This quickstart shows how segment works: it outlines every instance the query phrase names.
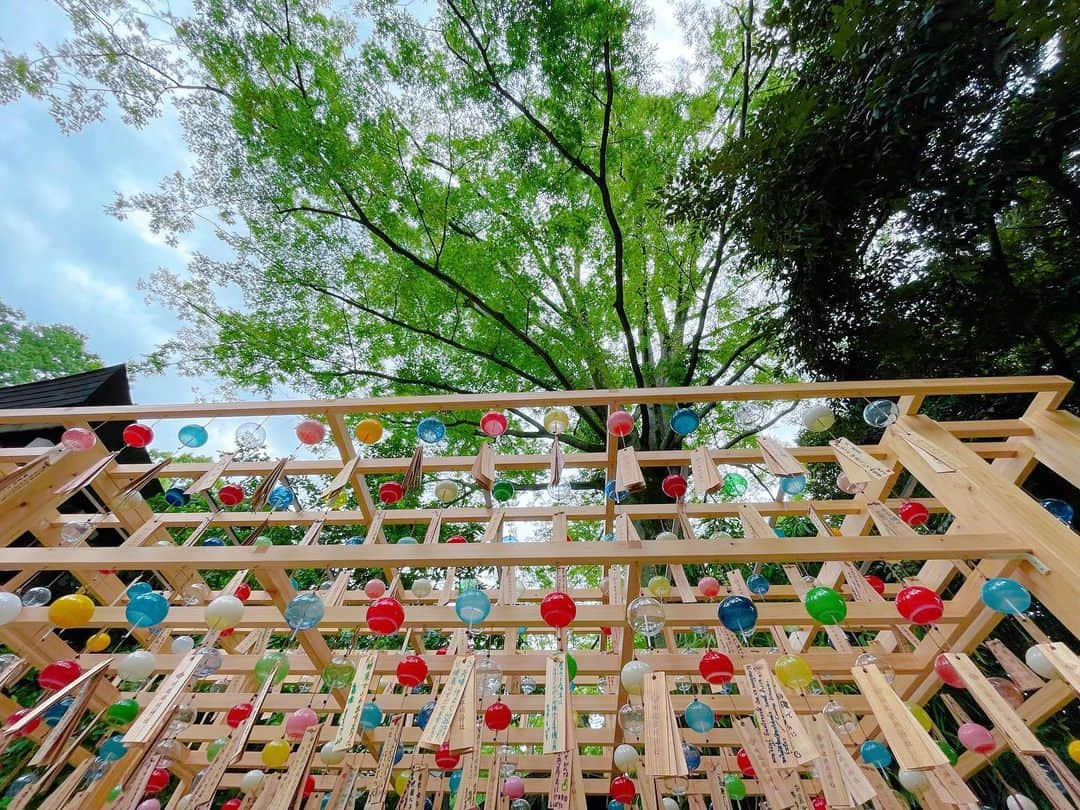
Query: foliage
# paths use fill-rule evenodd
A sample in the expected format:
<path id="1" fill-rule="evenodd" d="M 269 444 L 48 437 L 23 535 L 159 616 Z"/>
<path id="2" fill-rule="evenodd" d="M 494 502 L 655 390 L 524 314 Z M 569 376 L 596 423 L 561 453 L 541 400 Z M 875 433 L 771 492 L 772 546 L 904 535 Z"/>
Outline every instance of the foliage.
<path id="1" fill-rule="evenodd" d="M 230 384 L 266 388 L 279 384 L 321 395 L 708 384 L 772 378 L 772 369 L 761 365 L 766 335 L 748 315 L 752 295 L 729 280 L 740 251 L 726 237 L 710 238 L 667 217 L 661 194 L 680 164 L 701 142 L 740 129 L 768 62 L 738 44 L 753 15 L 731 10 L 687 18 L 695 49 L 687 68 L 705 78 L 660 88 L 644 33 L 648 20 L 639 3 L 628 0 L 510 4 L 495 0 L 447 0 L 420 12 L 383 0 L 358 3 L 354 9 L 315 0 L 202 0 L 183 18 L 157 0 L 64 0 L 75 35 L 56 50 L 28 56 L 7 53 L 0 74 L 0 97 L 25 93 L 46 100 L 61 127 L 72 131 L 106 115 L 113 104 L 136 127 L 174 103 L 196 162 L 190 173 L 168 176 L 156 192 L 117 196 L 112 213 L 149 212 L 153 227 L 174 240 L 204 221 L 233 252 L 225 260 L 197 254 L 186 277 L 160 272 L 147 284 L 151 295 L 174 307 L 190 326 L 148 358 L 152 369 L 175 363 L 186 373 L 218 375 Z M 678 445 L 658 406 L 641 410 L 639 447 Z M 570 446 L 603 447 L 602 410 L 581 407 Z M 546 436 L 534 418 L 523 436 Z"/>
<path id="2" fill-rule="evenodd" d="M 61 324 L 41 324 L 28 321 L 24 313 L 0 301 L 0 385 L 17 385 L 101 368 L 101 358 L 87 351 L 85 345 L 85 336 L 69 326 Z"/>
<path id="3" fill-rule="evenodd" d="M 976 3 L 848 0 L 835 4 L 790 0 L 772 4 L 759 48 L 779 54 L 775 89 L 752 110 L 745 138 L 732 139 L 694 160 L 672 192 L 678 219 L 694 221 L 707 231 L 727 225 L 728 190 L 735 187 L 740 214 L 736 223 L 754 260 L 747 263 L 774 287 L 783 343 L 812 374 L 837 379 L 1055 372 L 1075 379 L 1080 336 L 1077 312 L 1080 199 L 1076 161 L 1080 121 L 1074 101 L 1080 86 L 1080 60 L 1069 28 L 1075 19 L 1076 3 Z"/>

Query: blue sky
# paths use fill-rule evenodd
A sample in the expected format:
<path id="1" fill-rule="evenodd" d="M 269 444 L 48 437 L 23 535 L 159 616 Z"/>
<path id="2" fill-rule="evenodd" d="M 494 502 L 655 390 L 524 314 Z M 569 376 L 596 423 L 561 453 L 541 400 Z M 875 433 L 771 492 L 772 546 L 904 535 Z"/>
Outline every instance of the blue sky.
<path id="1" fill-rule="evenodd" d="M 144 354 L 175 331 L 178 322 L 169 311 L 148 306 L 135 283 L 160 265 L 180 270 L 185 264 L 185 250 L 171 248 L 151 232 L 141 216 L 118 222 L 102 210 L 117 190 L 130 191 L 152 187 L 160 177 L 185 165 L 189 157 L 177 122 L 165 117 L 142 131 L 126 127 L 116 119 L 96 124 L 70 136 L 60 133 L 43 103 L 25 99 L 0 107 L 0 199 L 0 298 L 25 312 L 34 321 L 69 323 L 87 335 L 89 347 L 108 363 L 123 362 Z M 65 17 L 51 3 L 29 2 L 16 13 L 0 14 L 0 37 L 11 50 L 28 50 L 37 41 L 51 43 L 69 29 Z M 174 375 L 136 380 L 134 394 L 139 402 L 187 401 L 193 397 L 192 381 Z"/>

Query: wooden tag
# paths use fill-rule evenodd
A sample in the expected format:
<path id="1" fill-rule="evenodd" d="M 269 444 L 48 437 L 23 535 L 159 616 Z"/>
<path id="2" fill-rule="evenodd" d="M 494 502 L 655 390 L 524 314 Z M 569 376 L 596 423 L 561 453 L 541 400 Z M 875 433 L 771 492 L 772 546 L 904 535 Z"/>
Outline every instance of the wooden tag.
<path id="1" fill-rule="evenodd" d="M 893 425 L 891 429 L 912 447 L 927 463 L 936 473 L 947 473 L 956 472 L 962 465 L 953 456 L 922 436 L 898 425 Z"/>
<path id="2" fill-rule="evenodd" d="M 684 567 L 680 564 L 672 564 L 669 567 L 673 582 L 680 599 L 684 603 L 696 603 L 697 600 L 693 590 L 689 583 Z"/>
<path id="3" fill-rule="evenodd" d="M 834 532 L 812 505 L 808 505 L 808 516 L 818 535 L 828 537 L 834 536 Z"/>
<path id="4" fill-rule="evenodd" d="M 450 750 L 455 753 L 468 750 L 474 750 L 477 746 L 477 686 L 474 668 L 470 674 L 463 690 L 461 699 L 457 708 L 447 743 Z"/>
<path id="5" fill-rule="evenodd" d="M 435 510 L 432 514 L 427 527 L 423 541 L 423 544 L 435 544 L 439 542 L 441 531 L 441 510 Z"/>
<path id="6" fill-rule="evenodd" d="M 836 761 L 839 767 L 841 777 L 852 800 L 858 806 L 871 800 L 876 792 L 874 788 L 866 777 L 864 770 L 858 766 L 851 754 L 830 725 L 826 727 Z"/>
<path id="7" fill-rule="evenodd" d="M 36 456 L 30 461 L 0 478 L 0 505 L 29 488 L 29 486 L 65 455 L 67 451 L 60 446 L 54 448 Z"/>
<path id="8" fill-rule="evenodd" d="M 0 689 L 5 688 L 21 679 L 28 669 L 29 665 L 24 658 L 12 655 L 9 663 L 0 670 Z"/>
<path id="9" fill-rule="evenodd" d="M 822 628 L 834 649 L 841 652 L 852 652 L 853 649 L 843 629 L 837 625 L 824 625 Z M 784 565 L 783 570 L 799 600 L 804 602 L 810 586 L 803 580 L 802 575 L 798 568 L 793 565 Z"/>
<path id="10" fill-rule="evenodd" d="M 464 696 L 466 688 L 472 681 L 472 674 L 476 657 L 469 655 L 455 656 L 453 667 L 437 700 L 435 709 L 418 742 L 419 748 L 436 749 L 449 739 L 455 716 Z"/>
<path id="11" fill-rule="evenodd" d="M 722 652 L 732 658 L 733 662 L 741 661 L 743 656 L 746 654 L 746 649 L 740 644 L 737 636 L 724 626 L 713 627 L 714 637 L 717 643 L 718 651 Z"/>
<path id="12" fill-rule="evenodd" d="M 665 673 L 661 671 L 650 671 L 645 677 L 643 698 L 645 723 L 644 736 L 645 755 L 643 759 L 645 773 L 650 776 L 688 776 L 685 757 L 682 753 L 681 742 L 672 707 Z"/>
<path id="13" fill-rule="evenodd" d="M 222 475 L 234 458 L 235 454 L 230 452 L 222 454 L 221 458 L 196 480 L 185 490 L 185 494 L 190 495 L 195 495 L 200 494 L 210 489 Z"/>
<path id="14" fill-rule="evenodd" d="M 160 476 L 162 472 L 171 462 L 171 458 L 164 458 L 155 464 L 148 470 L 130 481 L 117 492 L 116 499 L 123 499 L 142 489 Z"/>
<path id="15" fill-rule="evenodd" d="M 557 753 L 568 750 L 567 738 L 568 722 L 567 702 L 569 689 L 568 680 L 568 673 L 565 654 L 560 653 L 547 657 L 545 673 L 545 691 L 543 737 L 543 754 Z"/>
<path id="16" fill-rule="evenodd" d="M 283 777 L 280 781 L 274 793 L 274 800 L 268 805 L 268 810 L 291 810 L 301 793 L 304 782 L 314 756 L 317 743 L 321 732 L 322 724 L 316 724 L 307 728 L 297 750 L 291 754 L 289 765 Z"/>
<path id="17" fill-rule="evenodd" d="M 614 525 L 615 541 L 625 543 L 634 548 L 640 548 L 642 540 L 633 523 L 629 516 L 625 514 L 619 514 L 615 516 Z"/>
<path id="18" fill-rule="evenodd" d="M 418 443 L 402 480 L 402 484 L 406 493 L 410 492 L 419 487 L 422 480 L 423 471 L 424 449 L 423 443 Z"/>
<path id="19" fill-rule="evenodd" d="M 656 780 L 639 772 L 637 780 L 638 784 L 638 792 L 641 799 L 642 810 L 659 810 L 660 803 L 657 796 L 657 791 Z"/>
<path id="20" fill-rule="evenodd" d="M 935 786 L 940 787 L 940 794 L 946 803 L 969 807 L 973 806 L 978 807 L 980 802 L 968 786 L 951 765 L 940 766 L 925 774 Z"/>
<path id="21" fill-rule="evenodd" d="M 822 755 L 815 763 L 817 773 L 826 800 L 829 807 L 850 807 L 854 805 L 841 773 L 829 735 L 828 725 L 831 721 L 819 714 L 809 716 L 808 732 Z"/>
<path id="22" fill-rule="evenodd" d="M 322 491 L 318 497 L 319 500 L 324 503 L 330 502 L 348 486 L 352 475 L 357 465 L 360 460 L 360 456 L 354 456 L 345 462 L 342 468 L 326 488 Z"/>
<path id="23" fill-rule="evenodd" d="M 549 474 L 549 485 L 554 486 L 561 482 L 561 477 L 564 467 L 564 458 L 561 443 L 556 435 L 553 440 L 550 453 Z"/>
<path id="24" fill-rule="evenodd" d="M 470 470 L 470 474 L 481 489 L 489 490 L 496 479 L 496 470 L 493 450 L 490 442 L 484 442 L 479 445 L 478 451 Z"/>
<path id="25" fill-rule="evenodd" d="M 333 745 L 334 750 L 347 750 L 352 747 L 355 733 L 359 723 L 359 717 L 368 693 L 376 661 L 377 653 L 373 651 L 362 651 L 356 661 L 356 671 L 346 697 Z"/>
<path id="26" fill-rule="evenodd" d="M 1080 807 L 1080 781 L 1065 764 L 1058 754 L 1051 749 L 1048 749 L 1045 758 L 1047 762 L 1058 777 L 1076 807 Z"/>
<path id="27" fill-rule="evenodd" d="M 871 587 L 866 579 L 855 565 L 845 561 L 842 565 L 843 577 L 855 601 L 884 603 L 884 597 L 879 594 Z"/>
<path id="28" fill-rule="evenodd" d="M 250 806 L 244 810 L 268 810 L 274 801 L 278 785 L 285 774 L 270 774 L 265 777 L 263 783 Z M 349 810 L 353 810 L 350 806 Z"/>
<path id="29" fill-rule="evenodd" d="M 889 478 L 892 474 L 892 470 L 878 461 L 846 438 L 830 440 L 829 444 L 833 449 L 837 460 L 850 482 L 854 484 L 865 483 L 875 480 Z"/>
<path id="30" fill-rule="evenodd" d="M 480 763 L 482 756 L 481 751 L 477 748 L 464 754 L 461 766 L 462 778 L 458 790 L 458 798 L 455 808 L 469 809 L 478 807 L 476 798 L 479 779 Z"/>
<path id="31" fill-rule="evenodd" d="M 626 447 L 618 450 L 616 466 L 616 492 L 637 492 L 645 489 L 645 481 L 633 447 Z"/>
<path id="32" fill-rule="evenodd" d="M 572 767 L 571 790 L 571 810 L 586 810 L 587 804 L 584 779 L 582 773 L 580 758 L 573 727 L 569 730 Z"/>
<path id="33" fill-rule="evenodd" d="M 53 494 L 62 495 L 74 493 L 89 485 L 114 462 L 120 451 L 113 451 L 103 458 L 95 462 L 76 476 L 58 487 Z"/>
<path id="34" fill-rule="evenodd" d="M 267 674 L 252 701 L 253 711 L 231 734 L 225 751 L 219 753 L 204 771 L 203 776 L 192 795 L 191 806 L 195 808 L 207 808 L 212 804 L 214 796 L 229 766 L 241 757 L 253 730 L 261 714 L 266 698 L 274 684 L 273 672 Z"/>
<path id="35" fill-rule="evenodd" d="M 994 688 L 965 653 L 945 653 L 946 657 L 963 681 L 969 693 L 980 706 L 997 730 L 1004 734 L 1010 745 L 1016 752 L 1028 754 L 1045 754 L 1045 748 L 1025 724 L 1016 712 Z"/>
<path id="36" fill-rule="evenodd" d="M 1074 691 L 1080 694 L 1080 658 L 1062 642 L 1040 643 L 1038 646 L 1045 656 L 1055 667 L 1067 683 L 1072 687 Z"/>
<path id="37" fill-rule="evenodd" d="M 879 501 L 869 501 L 866 507 L 867 511 L 881 535 L 886 536 L 912 536 L 918 534 L 895 513 Z"/>
<path id="38" fill-rule="evenodd" d="M 363 810 L 381 810 L 385 805 L 387 790 L 390 780 L 397 750 L 401 741 L 405 718 L 405 714 L 397 714 L 390 719 L 389 728 L 381 749 L 375 774 L 369 782 L 368 795 Z"/>
<path id="39" fill-rule="evenodd" d="M 266 504 L 269 494 L 281 476 L 288 461 L 288 458 L 282 458 L 276 464 L 269 474 L 262 480 L 253 493 L 251 499 L 251 505 L 252 511 L 258 511 Z"/>
<path id="40" fill-rule="evenodd" d="M 772 764 L 761 734 L 749 718 L 741 718 L 735 722 L 735 728 L 754 766 L 759 784 L 771 808 L 781 809 L 793 806 L 796 802 L 793 792 L 780 780 L 778 772 Z"/>
<path id="41" fill-rule="evenodd" d="M 565 750 L 556 753 L 552 762 L 548 803 L 549 810 L 570 810 L 572 773 L 572 752 Z"/>
<path id="42" fill-rule="evenodd" d="M 73 734 L 93 693 L 101 679 L 101 672 L 98 675 L 84 682 L 75 692 L 73 702 L 49 731 L 27 765 L 31 767 L 52 763 L 62 747 Z"/>
<path id="43" fill-rule="evenodd" d="M 792 456 L 788 449 L 775 440 L 759 434 L 756 439 L 759 448 L 761 449 L 765 466 L 773 475 L 780 476 L 807 475 L 806 468 Z"/>
<path id="44" fill-rule="evenodd" d="M 1051 804 L 1055 810 L 1073 810 L 1072 805 L 1065 794 L 1055 784 L 1034 757 L 1026 754 L 1016 753 L 1017 758 L 1035 784 Z"/>
<path id="45" fill-rule="evenodd" d="M 715 464 L 713 463 L 709 449 L 705 447 L 698 447 L 691 450 L 690 455 L 690 463 L 694 488 L 696 493 L 700 496 L 713 493 L 723 485 L 723 481 Z"/>
<path id="46" fill-rule="evenodd" d="M 817 758 L 820 754 L 807 734 L 799 718 L 765 659 L 745 666 L 749 690 L 761 728 L 761 735 L 770 761 L 774 766 L 782 768 L 793 768 Z"/>
<path id="47" fill-rule="evenodd" d="M 354 799 L 361 770 L 352 766 L 345 766 L 340 772 L 327 804 L 325 810 L 353 810 L 355 803 Z M 418 769 L 413 771 L 413 775 L 419 773 L 428 774 L 426 769 Z"/>
<path id="48" fill-rule="evenodd" d="M 156 755 L 151 751 L 144 751 L 142 760 L 139 764 L 134 775 L 125 781 L 122 795 L 115 803 L 109 806 L 114 810 L 135 810 L 142 800 L 147 785 L 155 769 L 160 761 L 160 757 Z"/>
<path id="49" fill-rule="evenodd" d="M 50 792 L 39 807 L 39 810 L 61 810 L 69 800 L 80 784 L 93 761 L 93 757 L 87 757 L 80 763 L 74 769 L 58 788 Z"/>
<path id="50" fill-rule="evenodd" d="M 876 666 L 854 666 L 851 671 L 854 681 L 859 688 L 876 718 L 895 758 L 902 768 L 921 771 L 948 764 L 948 759 L 913 716 Z"/>
<path id="51" fill-rule="evenodd" d="M 309 546 L 318 545 L 318 541 L 324 526 L 326 515 L 324 514 L 309 524 L 303 536 L 297 545 L 300 546 Z"/>
<path id="52" fill-rule="evenodd" d="M 399 799 L 398 810 L 423 810 L 428 774 L 428 769 L 414 766 L 410 772 L 409 780 L 404 795 Z M 328 806 L 327 810 L 332 810 Z"/>
<path id="53" fill-rule="evenodd" d="M 737 508 L 739 519 L 744 531 L 744 536 L 748 539 L 755 538 L 776 539 L 776 535 L 773 529 L 752 504 L 738 504 Z"/>
<path id="54" fill-rule="evenodd" d="M 1024 692 L 1036 690 L 1042 687 L 1045 682 L 999 640 L 990 638 L 984 641 L 984 645 L 990 652 L 1012 681 Z"/>
<path id="55" fill-rule="evenodd" d="M 730 799 L 727 793 L 725 785 L 722 782 L 723 770 L 718 764 L 709 768 L 707 775 L 707 779 L 710 795 L 712 810 L 733 810 Z"/>
<path id="56" fill-rule="evenodd" d="M 56 691 L 32 707 L 20 718 L 15 722 L 4 727 L 0 733 L 0 738 L 8 738 L 17 734 L 43 715 L 47 710 L 61 701 L 68 695 L 78 691 L 88 684 L 96 681 L 99 675 L 105 671 L 113 659 L 109 658 L 96 665 L 62 688 Z"/>
<path id="57" fill-rule="evenodd" d="M 871 800 L 876 810 L 908 810 L 905 804 L 901 803 L 878 771 L 872 767 L 862 768 L 866 777 L 873 786 L 876 793 Z"/>

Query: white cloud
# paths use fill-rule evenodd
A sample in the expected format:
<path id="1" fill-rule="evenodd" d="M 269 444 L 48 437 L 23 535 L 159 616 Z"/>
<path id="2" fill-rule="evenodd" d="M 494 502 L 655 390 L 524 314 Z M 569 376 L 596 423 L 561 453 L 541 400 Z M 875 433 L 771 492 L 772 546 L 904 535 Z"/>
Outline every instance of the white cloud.
<path id="1" fill-rule="evenodd" d="M 171 337 L 171 332 L 160 327 L 154 315 L 135 294 L 131 286 L 112 281 L 80 264 L 63 261 L 54 264 L 55 275 L 60 284 L 69 313 L 74 310 L 83 316 L 74 321 L 93 337 L 111 332 L 123 336 L 132 355 L 149 351 L 157 344 Z"/>

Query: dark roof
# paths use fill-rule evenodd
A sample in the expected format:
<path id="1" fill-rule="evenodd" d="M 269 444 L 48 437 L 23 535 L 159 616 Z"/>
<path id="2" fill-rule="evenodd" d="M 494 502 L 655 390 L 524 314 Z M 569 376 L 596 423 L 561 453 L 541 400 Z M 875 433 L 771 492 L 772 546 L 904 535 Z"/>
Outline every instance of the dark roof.
<path id="1" fill-rule="evenodd" d="M 25 408 L 29 409 L 86 406 L 132 405 L 126 365 L 120 364 L 81 373 L 53 379 L 0 388 L 0 408 Z M 53 443 L 59 442 L 63 427 L 45 424 L 0 426 L 0 447 L 24 447 L 37 438 L 43 438 Z M 150 463 L 150 457 L 146 450 L 126 447 L 121 435 L 124 427 L 132 420 L 122 420 L 93 425 L 103 445 L 109 450 L 123 450 L 118 460 L 121 463 Z"/>
<path id="2" fill-rule="evenodd" d="M 110 405 L 131 404 L 126 365 L 120 364 L 68 376 L 0 388 L 0 409 L 70 407 L 82 405 Z"/>

